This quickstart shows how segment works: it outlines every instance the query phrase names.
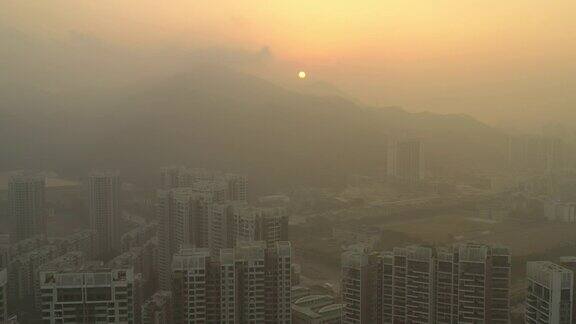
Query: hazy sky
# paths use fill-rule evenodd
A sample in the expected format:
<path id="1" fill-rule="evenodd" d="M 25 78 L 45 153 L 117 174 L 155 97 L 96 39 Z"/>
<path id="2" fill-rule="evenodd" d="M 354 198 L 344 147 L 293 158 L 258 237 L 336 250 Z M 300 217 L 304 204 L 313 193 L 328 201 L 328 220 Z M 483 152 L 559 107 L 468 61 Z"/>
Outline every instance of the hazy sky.
<path id="1" fill-rule="evenodd" d="M 273 57 L 268 63 L 247 67 L 257 74 L 281 82 L 294 78 L 299 69 L 306 70 L 311 79 L 327 81 L 365 102 L 383 106 L 401 106 L 410 111 L 432 111 L 446 113 L 468 113 L 488 122 L 528 122 L 532 124 L 557 119 L 576 118 L 576 7 L 575 0 L 538 1 L 534 0 L 364 0 L 358 1 L 342 0 L 75 0 L 0 0 L 0 27 L 50 42 L 66 42 L 74 38 L 126 49 L 192 48 L 197 49 L 224 48 L 236 51 L 259 52 L 262 48 Z"/>

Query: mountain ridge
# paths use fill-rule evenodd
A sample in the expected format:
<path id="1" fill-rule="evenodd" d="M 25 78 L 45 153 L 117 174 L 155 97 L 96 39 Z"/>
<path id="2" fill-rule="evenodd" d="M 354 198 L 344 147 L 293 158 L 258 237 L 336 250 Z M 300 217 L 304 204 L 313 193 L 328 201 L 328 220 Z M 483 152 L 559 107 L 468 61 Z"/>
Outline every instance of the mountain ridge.
<path id="1" fill-rule="evenodd" d="M 467 170 L 488 161 L 497 166 L 502 156 L 500 144 L 502 133 L 470 117 L 427 113 L 412 113 L 396 108 L 377 108 L 358 104 L 339 96 L 320 96 L 298 93 L 253 76 L 230 70 L 203 68 L 164 79 L 119 89 L 63 97 L 57 94 L 44 94 L 50 99 L 37 100 L 23 99 L 23 105 L 44 103 L 47 108 L 29 107 L 11 117 L 11 123 L 5 123 L 2 144 L 9 156 L 0 159 L 0 169 L 8 170 L 18 165 L 62 171 L 79 175 L 92 168 L 116 168 L 137 181 L 148 181 L 159 166 L 178 163 L 247 173 L 264 192 L 271 188 L 297 185 L 341 185 L 350 173 L 366 173 L 381 169 L 384 164 L 387 140 L 399 136 L 421 137 L 431 153 L 428 157 L 432 169 L 456 167 Z M 11 99 L 12 106 L 0 109 L 2 115 L 19 108 Z"/>

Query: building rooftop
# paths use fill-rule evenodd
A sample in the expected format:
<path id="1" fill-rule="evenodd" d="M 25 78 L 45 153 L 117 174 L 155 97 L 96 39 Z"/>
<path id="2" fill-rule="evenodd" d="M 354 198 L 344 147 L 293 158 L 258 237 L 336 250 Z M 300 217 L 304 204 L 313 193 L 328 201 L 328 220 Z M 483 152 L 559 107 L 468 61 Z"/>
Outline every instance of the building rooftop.
<path id="1" fill-rule="evenodd" d="M 327 295 L 310 295 L 299 298 L 294 303 L 294 304 L 300 306 L 307 306 L 312 307 L 316 304 L 322 302 L 333 302 L 334 300 L 333 296 Z"/>
<path id="2" fill-rule="evenodd" d="M 70 269 L 76 269 L 80 267 L 84 264 L 84 256 L 82 252 L 77 251 L 73 251 L 68 253 L 49 262 L 45 264 L 40 267 L 40 271 L 62 271 Z"/>
<path id="3" fill-rule="evenodd" d="M 560 277 L 561 285 L 564 287 L 571 287 L 573 280 L 573 272 L 566 268 L 549 261 L 533 261 L 527 263 L 527 278 L 545 286 L 550 287 L 555 277 Z"/>
<path id="4" fill-rule="evenodd" d="M 94 170 L 89 173 L 89 177 L 94 178 L 102 178 L 117 177 L 119 176 L 119 172 L 118 171 L 106 170 Z"/>
<path id="5" fill-rule="evenodd" d="M 0 191 L 8 190 L 8 185 L 10 181 L 27 181 L 35 179 L 38 180 L 43 180 L 47 189 L 55 188 L 74 187 L 80 187 L 80 182 L 72 180 L 60 178 L 56 174 L 52 173 L 34 173 L 23 171 L 12 171 L 0 173 Z"/>
<path id="6" fill-rule="evenodd" d="M 108 262 L 108 266 L 113 268 L 133 267 L 134 261 L 142 255 L 142 247 L 135 247 L 117 256 Z"/>
<path id="7" fill-rule="evenodd" d="M 204 268 L 206 263 L 206 259 L 209 259 L 211 256 L 211 252 L 209 248 L 197 248 L 194 247 L 190 248 L 185 248 L 181 249 L 178 253 L 174 255 L 172 263 L 172 269 L 178 270 L 195 269 L 200 269 Z"/>

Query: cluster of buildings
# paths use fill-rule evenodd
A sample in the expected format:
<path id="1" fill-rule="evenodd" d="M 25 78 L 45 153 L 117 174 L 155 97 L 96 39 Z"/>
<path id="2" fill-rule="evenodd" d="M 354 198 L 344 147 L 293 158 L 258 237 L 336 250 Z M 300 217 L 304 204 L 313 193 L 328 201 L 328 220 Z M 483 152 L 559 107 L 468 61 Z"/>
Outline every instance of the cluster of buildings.
<path id="1" fill-rule="evenodd" d="M 14 222 L 9 234 L 0 235 L 0 323 L 13 314 L 25 314 L 45 323 L 84 322 L 95 323 L 224 323 L 291 323 L 292 252 L 288 237 L 288 213 L 283 207 L 250 207 L 247 197 L 247 179 L 243 176 L 176 167 L 161 169 L 161 186 L 156 195 L 157 219 L 139 225 L 124 233 L 120 223 L 122 216 L 121 200 L 122 185 L 118 172 L 92 172 L 88 178 L 87 188 L 90 229 L 60 238 L 47 238 L 46 219 L 45 183 L 41 175 L 17 174 L 9 181 L 8 192 L 9 216 Z"/>
<path id="2" fill-rule="evenodd" d="M 342 280 L 341 293 L 343 306 L 342 315 L 342 323 L 510 323 L 510 292 L 511 258 L 509 251 L 505 248 L 470 243 L 447 248 L 436 248 L 421 246 L 411 246 L 403 248 L 396 248 L 391 252 L 380 253 L 363 250 L 353 250 L 345 252 L 342 257 Z"/>
<path id="3" fill-rule="evenodd" d="M 11 233 L 0 235 L 0 323 L 14 321 L 12 316 L 23 311 L 46 323 L 250 323 L 296 323 L 300 324 L 343 323 L 511 323 L 511 255 L 507 248 L 483 244 L 463 243 L 448 247 L 410 246 L 377 253 L 356 244 L 342 254 L 340 291 L 336 294 L 311 291 L 303 287 L 295 287 L 294 260 L 288 236 L 288 211 L 274 205 L 259 208 L 248 203 L 246 178 L 242 176 L 178 167 L 161 169 L 161 188 L 156 191 L 156 218 L 125 232 L 121 228 L 121 182 L 118 173 L 106 172 L 91 173 L 87 182 L 90 228 L 65 237 L 49 238 L 46 234 L 46 212 L 42 178 L 31 175 L 16 175 L 10 183 L 8 194 L 9 216 L 15 219 Z M 576 268 L 575 258 L 564 258 L 557 264 L 546 262 L 528 262 L 525 318 L 527 323 L 571 323 L 576 317 L 576 291 L 573 272 Z M 412 142 L 394 147 L 397 155 L 421 160 L 421 148 Z M 411 181 L 418 179 L 419 161 L 406 176 L 400 171 L 394 176 Z"/>
<path id="4" fill-rule="evenodd" d="M 511 323 L 511 256 L 507 248 L 473 243 L 466 243 L 443 248 L 416 245 L 395 249 L 389 252 L 373 252 L 365 249 L 349 250 L 342 254 L 341 304 L 334 303 L 329 296 L 318 295 L 296 299 L 302 301 L 293 304 L 293 317 L 301 323 L 459 323 Z M 546 261 L 529 261 L 526 266 L 526 281 L 523 322 L 531 324 L 570 324 L 576 320 L 576 257 L 561 257 L 557 263 Z M 333 311 L 341 305 L 341 318 L 332 320 L 302 306 L 315 304 L 327 306 Z"/>
<path id="5" fill-rule="evenodd" d="M 180 323 L 291 323 L 291 247 L 289 242 L 277 242 L 271 245 L 259 240 L 259 242 L 244 243 L 232 249 L 221 249 L 219 255 L 214 255 L 209 248 L 199 248 L 183 249 L 174 256 L 172 267 L 172 281 L 174 298 L 181 302 L 175 303 L 175 322 Z"/>
<path id="6" fill-rule="evenodd" d="M 210 249 L 216 255 L 222 249 L 235 247 L 241 242 L 263 241 L 269 244 L 288 240 L 288 215 L 285 209 L 276 207 L 252 207 L 247 204 L 247 181 L 243 176 L 212 173 L 205 170 L 178 168 L 163 168 L 161 175 L 163 189 L 157 191 L 157 213 L 159 221 L 159 263 L 160 287 L 167 290 L 170 286 L 172 257 L 181 249 L 188 246 Z"/>
<path id="7" fill-rule="evenodd" d="M 542 136 L 538 135 L 521 135 L 517 136 L 510 136 L 508 143 L 508 163 L 510 167 L 517 171 L 528 172 L 555 172 L 560 170 L 565 167 L 566 157 L 566 150 L 565 145 L 560 138 Z"/>
<path id="8" fill-rule="evenodd" d="M 558 200 L 549 200 L 544 202 L 544 216 L 546 220 L 551 221 L 561 222 L 568 223 L 576 223 L 576 203 L 569 203 Z"/>

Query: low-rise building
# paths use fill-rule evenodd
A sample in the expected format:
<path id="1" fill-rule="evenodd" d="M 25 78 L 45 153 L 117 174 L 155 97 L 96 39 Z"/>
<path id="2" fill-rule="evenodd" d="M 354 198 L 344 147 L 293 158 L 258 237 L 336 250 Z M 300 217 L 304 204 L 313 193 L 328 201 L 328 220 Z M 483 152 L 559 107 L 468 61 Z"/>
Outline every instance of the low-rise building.
<path id="1" fill-rule="evenodd" d="M 292 304 L 292 319 L 294 324 L 339 324 L 341 320 L 343 304 L 335 303 L 334 297 L 327 295 L 310 295 L 301 297 Z"/>

